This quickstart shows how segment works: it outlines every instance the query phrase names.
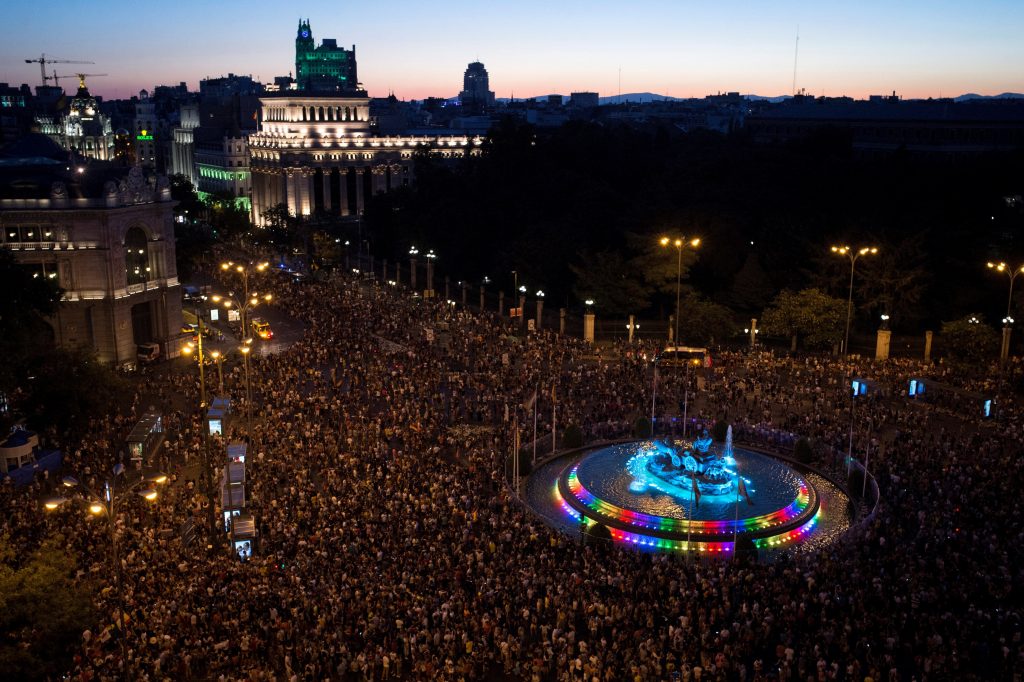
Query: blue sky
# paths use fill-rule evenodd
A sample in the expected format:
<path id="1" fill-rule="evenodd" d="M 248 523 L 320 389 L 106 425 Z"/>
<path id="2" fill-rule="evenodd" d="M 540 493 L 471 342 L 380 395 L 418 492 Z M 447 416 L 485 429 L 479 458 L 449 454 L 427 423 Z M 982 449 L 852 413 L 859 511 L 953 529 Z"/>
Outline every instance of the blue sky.
<path id="1" fill-rule="evenodd" d="M 649 91 L 683 97 L 731 90 L 764 95 L 788 94 L 792 88 L 795 37 L 799 26 L 800 40 L 797 86 L 813 94 L 864 96 L 895 91 L 907 98 L 1024 90 L 1024 0 L 982 0 L 964 2 L 903 0 L 844 2 L 696 2 L 689 0 L 634 0 L 630 2 L 563 0 L 416 2 L 401 0 L 353 3 L 313 0 L 301 3 L 179 0 L 170 3 L 112 4 L 90 0 L 50 0 L 41 4 L 14 0 L 0 9 L 0 82 L 39 84 L 39 66 L 23 62 L 44 53 L 57 57 L 94 61 L 94 65 L 53 65 L 59 74 L 80 70 L 110 75 L 90 81 L 90 89 L 107 97 L 125 97 L 156 85 L 185 81 L 194 89 L 201 78 L 241 72 L 268 80 L 294 70 L 294 39 L 299 16 L 310 18 L 315 39 L 336 38 L 341 45 L 356 44 L 360 79 L 374 97 L 393 92 L 403 99 L 457 95 L 467 63 L 479 58 L 488 68 L 492 89 L 501 97 L 589 90 L 608 96 L 621 92 Z"/>

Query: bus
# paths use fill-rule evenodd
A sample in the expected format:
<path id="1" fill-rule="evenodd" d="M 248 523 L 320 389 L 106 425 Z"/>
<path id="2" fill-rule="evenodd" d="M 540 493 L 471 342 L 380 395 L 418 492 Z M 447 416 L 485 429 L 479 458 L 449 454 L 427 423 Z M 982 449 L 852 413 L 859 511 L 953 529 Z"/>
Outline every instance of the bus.
<path id="1" fill-rule="evenodd" d="M 711 367 L 711 356 L 708 352 L 707 348 L 701 347 L 677 346 L 669 346 L 662 350 L 655 358 L 655 363 L 665 367 Z"/>

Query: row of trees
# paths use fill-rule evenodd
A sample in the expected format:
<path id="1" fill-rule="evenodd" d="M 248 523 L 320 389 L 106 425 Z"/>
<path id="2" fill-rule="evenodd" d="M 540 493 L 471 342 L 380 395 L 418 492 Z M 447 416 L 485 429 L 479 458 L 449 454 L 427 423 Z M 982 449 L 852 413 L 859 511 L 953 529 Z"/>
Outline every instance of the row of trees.
<path id="1" fill-rule="evenodd" d="M 898 331 L 918 332 L 979 309 L 995 320 L 1000 317 L 1000 284 L 985 273 L 984 262 L 1024 252 L 1024 203 L 1011 200 L 1023 190 L 1015 178 L 1024 177 L 1024 155 L 1018 153 L 937 163 L 900 154 L 883 159 L 858 158 L 824 138 L 782 147 L 757 146 L 740 132 L 726 136 L 699 132 L 684 134 L 669 126 L 619 127 L 574 122 L 552 132 L 542 132 L 510 120 L 492 130 L 483 155 L 452 164 L 423 155 L 417 160 L 415 185 L 373 199 L 365 214 L 379 257 L 401 258 L 412 244 L 438 252 L 438 268 L 461 280 L 478 281 L 487 275 L 496 286 L 511 290 L 511 270 L 570 307 L 592 297 L 608 315 L 655 314 L 665 318 L 674 308 L 675 251 L 657 245 L 662 234 L 702 237 L 701 248 L 684 262 L 684 279 L 700 301 L 725 306 L 740 320 L 759 315 L 780 292 L 812 289 L 845 300 L 850 264 L 829 251 L 830 244 L 875 245 L 880 253 L 857 263 L 855 323 L 873 329 L 883 312 Z"/>

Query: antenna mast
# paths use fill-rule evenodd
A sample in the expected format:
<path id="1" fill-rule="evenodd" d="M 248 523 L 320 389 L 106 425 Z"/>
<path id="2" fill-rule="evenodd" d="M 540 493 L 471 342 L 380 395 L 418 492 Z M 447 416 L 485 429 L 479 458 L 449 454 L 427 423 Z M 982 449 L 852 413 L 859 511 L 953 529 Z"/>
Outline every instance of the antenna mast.
<path id="1" fill-rule="evenodd" d="M 792 94 L 795 98 L 796 92 L 797 70 L 798 59 L 799 37 L 799 24 L 797 28 L 795 47 L 794 58 L 793 81 L 792 90 Z"/>

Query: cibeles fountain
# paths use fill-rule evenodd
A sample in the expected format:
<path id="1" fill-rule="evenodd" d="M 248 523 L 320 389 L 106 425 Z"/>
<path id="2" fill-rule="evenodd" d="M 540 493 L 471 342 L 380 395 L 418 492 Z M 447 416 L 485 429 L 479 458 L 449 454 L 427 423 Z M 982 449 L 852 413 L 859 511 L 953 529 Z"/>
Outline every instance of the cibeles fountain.
<path id="1" fill-rule="evenodd" d="M 849 527 L 847 497 L 825 477 L 778 456 L 733 445 L 731 426 L 722 443 L 715 443 L 706 431 L 694 438 L 665 438 L 629 441 L 586 448 L 562 455 L 540 465 L 531 475 L 527 488 L 526 502 L 550 522 L 567 530 L 600 523 L 608 528 L 613 541 L 657 550 L 729 553 L 744 545 L 766 550 L 794 548 L 810 541 L 827 541 Z"/>
<path id="2" fill-rule="evenodd" d="M 702 495 L 723 495 L 739 490 L 738 474 L 727 467 L 736 462 L 732 456 L 731 431 L 730 425 L 724 452 L 719 453 L 714 447 L 712 440 L 706 431 L 692 442 L 655 440 L 650 449 L 641 449 L 627 461 L 626 468 L 634 479 L 630 484 L 630 490 L 638 493 L 650 488 L 679 497 L 697 498 Z"/>

